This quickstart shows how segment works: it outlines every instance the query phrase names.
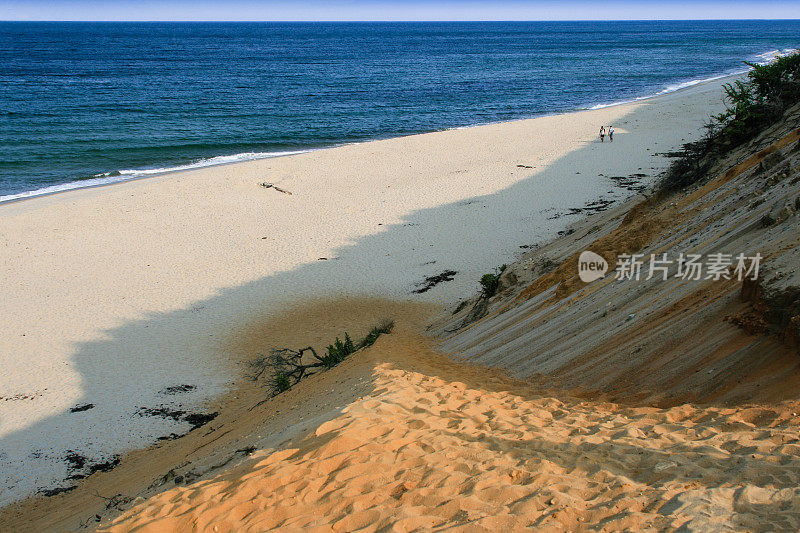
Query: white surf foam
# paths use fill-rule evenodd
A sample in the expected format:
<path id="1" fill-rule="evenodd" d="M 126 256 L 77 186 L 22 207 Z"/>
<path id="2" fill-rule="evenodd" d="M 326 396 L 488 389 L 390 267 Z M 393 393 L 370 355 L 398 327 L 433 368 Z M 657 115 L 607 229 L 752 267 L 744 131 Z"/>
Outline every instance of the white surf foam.
<path id="1" fill-rule="evenodd" d="M 594 105 L 587 109 L 594 110 L 624 104 L 631 103 L 674 92 L 697 85 L 721 79 L 729 76 L 747 73 L 751 69 L 749 68 L 729 72 L 710 77 L 690 80 L 667 86 L 659 92 L 629 100 Z M 785 49 L 783 50 L 774 50 L 755 55 L 753 63 L 760 65 L 765 65 L 779 58 L 798 52 L 798 49 Z"/>
<path id="2" fill-rule="evenodd" d="M 43 187 L 38 189 L 0 196 L 0 203 L 15 200 L 51 194 L 69 190 L 94 187 L 161 174 L 253 160 L 271 158 L 306 153 L 312 150 L 300 150 L 296 151 L 270 152 L 251 152 L 215 157 L 204 159 L 188 164 L 170 167 L 143 169 L 127 169 L 99 174 L 91 178 Z"/>

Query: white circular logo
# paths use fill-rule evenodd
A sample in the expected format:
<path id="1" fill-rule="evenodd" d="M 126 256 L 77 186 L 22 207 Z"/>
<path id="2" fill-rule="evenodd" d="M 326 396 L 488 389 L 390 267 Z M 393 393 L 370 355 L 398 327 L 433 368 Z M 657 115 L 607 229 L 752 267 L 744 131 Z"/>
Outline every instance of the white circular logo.
<path id="1" fill-rule="evenodd" d="M 608 262 L 601 256 L 591 251 L 586 250 L 581 253 L 578 260 L 578 275 L 583 282 L 588 283 L 604 277 L 608 269 Z"/>

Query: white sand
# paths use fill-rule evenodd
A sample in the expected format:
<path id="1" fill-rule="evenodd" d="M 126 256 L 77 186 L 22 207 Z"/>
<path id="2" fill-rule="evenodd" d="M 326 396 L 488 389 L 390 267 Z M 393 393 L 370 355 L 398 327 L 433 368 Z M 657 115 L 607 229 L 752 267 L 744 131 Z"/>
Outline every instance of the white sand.
<path id="1" fill-rule="evenodd" d="M 473 293 L 481 274 L 512 258 L 517 247 L 548 239 L 575 219 L 575 215 L 549 219 L 600 198 L 621 199 L 631 194 L 604 176 L 653 175 L 669 162 L 654 151 L 670 151 L 698 135 L 709 114 L 721 110 L 721 80 L 645 101 L 583 112 L 373 142 L 292 156 L 202 169 L 0 205 L 0 291 L 0 363 L 4 370 L 0 379 L 0 505 L 64 478 L 67 470 L 62 458 L 70 449 L 95 459 L 149 444 L 156 436 L 185 431 L 189 426 L 137 415 L 139 408 L 181 404 L 194 407 L 222 391 L 246 355 L 231 349 L 239 332 L 292 300 L 309 296 L 367 294 L 445 302 Z M 459 274 L 422 295 L 411 294 L 416 284 L 449 268 Z M 596 133 L 601 124 L 616 126 L 615 142 L 599 144 Z M 164 387 L 182 384 L 197 385 L 196 391 L 173 396 L 158 394 Z M 70 414 L 71 406 L 92 402 L 94 409 Z M 293 195 L 258 186 L 271 181 Z"/>

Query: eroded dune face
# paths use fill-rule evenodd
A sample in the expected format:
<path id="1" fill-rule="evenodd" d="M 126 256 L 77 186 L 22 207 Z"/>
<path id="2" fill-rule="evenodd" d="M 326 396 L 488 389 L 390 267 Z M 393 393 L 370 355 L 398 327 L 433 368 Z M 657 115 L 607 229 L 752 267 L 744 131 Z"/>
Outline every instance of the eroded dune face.
<path id="1" fill-rule="evenodd" d="M 748 144 L 720 155 L 702 180 L 674 194 L 654 194 L 633 206 L 624 206 L 576 223 L 562 238 L 525 254 L 524 259 L 508 267 L 501 278 L 501 295 L 468 303 L 433 329 L 444 339 L 441 348 L 454 357 L 508 370 L 518 377 L 539 380 L 543 385 L 601 391 L 608 399 L 675 405 L 686 402 L 737 404 L 745 402 L 776 402 L 796 397 L 800 386 L 798 368 L 800 340 L 800 158 L 800 106 L 796 106 L 783 119 Z M 578 274 L 579 254 L 588 250 L 609 261 L 608 275 L 585 284 Z M 625 254 L 635 254 L 642 263 L 640 274 L 621 278 L 615 270 Z M 694 276 L 679 276 L 680 257 L 696 256 L 706 269 Z M 761 257 L 756 277 L 735 273 L 737 257 Z M 707 268 L 714 257 L 730 259 L 725 275 L 714 277 Z M 670 262 L 664 273 L 647 271 L 654 258 Z"/>
<path id="2" fill-rule="evenodd" d="M 108 531 L 208 530 L 212 531 L 315 530 L 425 530 L 451 528 L 475 531 L 517 530 L 526 527 L 547 530 L 797 530 L 800 526 L 800 402 L 797 398 L 797 297 L 800 189 L 800 109 L 783 123 L 719 161 L 706 180 L 670 199 L 656 198 L 579 223 L 562 239 L 529 254 L 504 272 L 496 298 L 478 297 L 446 313 L 430 327 L 451 357 L 509 370 L 526 381 L 517 381 L 500 372 L 443 357 L 431 348 L 431 341 L 408 329 L 394 332 L 327 375 L 328 383 L 352 375 L 369 376 L 370 388 L 306 437 L 282 448 L 261 450 L 255 458 L 217 476 L 151 496 L 106 525 Z M 584 248 L 600 253 L 761 253 L 765 259 L 759 280 L 750 283 L 733 280 L 618 282 L 609 277 L 579 284 L 572 261 Z"/>
<path id="3" fill-rule="evenodd" d="M 296 447 L 257 454 L 254 459 L 215 478 L 168 490 L 128 510 L 108 527 L 107 531 L 262 531 L 273 528 L 310 531 L 394 530 L 405 531 L 443 527 L 492 531 L 530 526 L 547 530 L 598 528 L 608 530 L 687 527 L 700 530 L 737 528 L 795 529 L 800 526 L 800 442 L 797 437 L 799 423 L 788 404 L 780 408 L 698 408 L 687 404 L 667 409 L 629 407 L 535 394 L 529 386 L 483 368 L 454 364 L 399 333 L 380 339 L 365 359 L 393 361 L 373 364 L 374 390 L 346 407 L 340 416 L 321 425 Z"/>

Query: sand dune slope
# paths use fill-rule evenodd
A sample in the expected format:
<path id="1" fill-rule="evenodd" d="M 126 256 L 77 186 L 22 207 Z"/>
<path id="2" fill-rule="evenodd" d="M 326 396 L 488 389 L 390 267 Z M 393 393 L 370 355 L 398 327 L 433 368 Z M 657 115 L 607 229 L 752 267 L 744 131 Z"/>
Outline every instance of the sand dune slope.
<path id="1" fill-rule="evenodd" d="M 514 529 L 528 526 L 544 530 L 621 529 L 756 530 L 797 529 L 800 525 L 800 421 L 787 403 L 780 407 L 698 408 L 687 404 L 667 409 L 629 407 L 536 395 L 526 386 L 489 370 L 449 362 L 426 350 L 423 340 L 414 348 L 394 334 L 382 339 L 371 349 L 374 367 L 374 391 L 345 407 L 342 415 L 317 427 L 316 432 L 292 449 L 258 452 L 251 461 L 214 478 L 166 491 L 130 509 L 107 527 L 107 531 L 261 531 L 269 529 L 315 531 L 406 531 L 448 528 L 472 531 Z"/>
<path id="2" fill-rule="evenodd" d="M 764 131 L 751 142 L 723 154 L 713 161 L 703 179 L 677 192 L 650 195 L 647 199 L 601 213 L 575 223 L 562 237 L 542 247 L 533 248 L 503 272 L 500 294 L 488 299 L 476 297 L 457 306 L 434 330 L 444 339 L 439 348 L 453 356 L 489 366 L 506 368 L 517 377 L 539 380 L 548 387 L 588 389 L 591 399 L 605 393 L 607 399 L 654 403 L 663 407 L 689 402 L 733 405 L 754 402 L 776 402 L 797 397 L 800 383 L 800 223 L 800 104 L 787 112 L 783 120 Z M 693 254 L 708 266 L 714 256 L 731 258 L 728 276 L 714 279 L 705 269 L 702 278 L 679 276 L 679 261 Z M 589 249 L 609 261 L 607 276 L 584 284 L 578 272 L 580 254 Z M 741 255 L 761 257 L 757 281 L 734 273 L 734 259 Z M 615 270 L 624 254 L 636 254 L 642 261 L 641 275 L 621 278 Z M 666 277 L 647 271 L 653 257 L 672 260 Z"/>

